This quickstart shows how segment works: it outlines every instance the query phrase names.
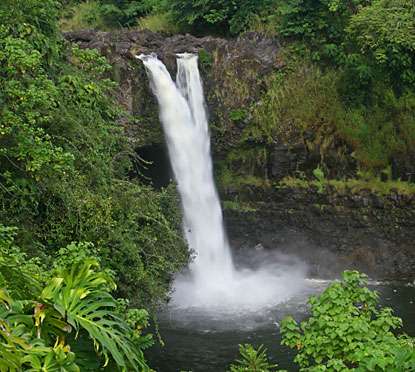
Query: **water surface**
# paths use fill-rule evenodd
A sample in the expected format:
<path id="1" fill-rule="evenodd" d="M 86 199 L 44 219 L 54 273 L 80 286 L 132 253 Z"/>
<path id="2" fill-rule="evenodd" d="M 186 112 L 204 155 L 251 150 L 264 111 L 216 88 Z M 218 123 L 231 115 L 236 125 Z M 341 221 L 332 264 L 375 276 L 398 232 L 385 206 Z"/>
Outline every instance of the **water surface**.
<path id="1" fill-rule="evenodd" d="M 209 313 L 196 308 L 182 309 L 169 307 L 159 314 L 159 325 L 161 337 L 165 343 L 164 347 L 156 346 L 147 354 L 152 367 L 161 372 L 191 371 L 196 372 L 219 372 L 226 371 L 228 366 L 238 355 L 238 344 L 249 343 L 256 345 L 264 344 L 268 351 L 268 355 L 272 361 L 278 363 L 279 367 L 291 371 L 297 371 L 292 361 L 295 354 L 289 349 L 280 345 L 280 336 L 278 328 L 279 321 L 285 316 L 289 314 L 300 320 L 307 316 L 306 298 L 311 294 L 321 292 L 328 283 L 323 281 L 307 281 L 307 287 L 302 293 L 289 301 L 272 308 L 268 308 L 251 313 L 239 312 L 213 311 Z M 404 322 L 404 331 L 413 336 L 415 335 L 415 287 L 403 284 L 379 284 L 371 286 L 380 292 L 382 305 L 393 307 L 397 316 L 402 317 Z"/>

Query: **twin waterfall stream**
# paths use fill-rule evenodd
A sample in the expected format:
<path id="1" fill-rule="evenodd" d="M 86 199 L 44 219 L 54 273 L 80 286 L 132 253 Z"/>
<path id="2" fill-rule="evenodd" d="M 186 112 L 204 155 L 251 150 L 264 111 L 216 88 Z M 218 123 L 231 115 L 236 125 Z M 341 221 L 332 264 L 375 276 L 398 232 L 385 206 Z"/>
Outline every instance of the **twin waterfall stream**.
<path id="1" fill-rule="evenodd" d="M 210 140 L 207 115 L 201 78 L 199 73 L 197 55 L 185 53 L 177 55 L 177 74 L 175 83 L 164 64 L 154 54 L 137 56 L 145 65 L 149 77 L 152 90 L 158 101 L 161 120 L 165 134 L 170 159 L 180 195 L 184 214 L 183 229 L 190 249 L 195 255 L 188 272 L 176 277 L 172 299 L 173 304 L 179 307 L 224 308 L 229 310 L 244 308 L 253 310 L 278 303 L 285 300 L 297 291 L 300 286 L 299 280 L 303 275 L 303 267 L 288 267 L 274 258 L 264 257 L 264 263 L 255 268 L 235 268 L 224 228 L 221 206 L 214 182 L 210 149 Z"/>

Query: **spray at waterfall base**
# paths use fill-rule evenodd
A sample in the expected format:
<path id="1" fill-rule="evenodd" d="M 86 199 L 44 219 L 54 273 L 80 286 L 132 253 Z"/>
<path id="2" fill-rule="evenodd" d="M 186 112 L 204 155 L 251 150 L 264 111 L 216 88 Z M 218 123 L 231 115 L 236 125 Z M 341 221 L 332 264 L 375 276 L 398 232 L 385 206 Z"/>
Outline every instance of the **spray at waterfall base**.
<path id="1" fill-rule="evenodd" d="M 151 83 L 151 88 L 158 101 L 161 121 L 166 139 L 170 160 L 178 187 L 184 216 L 183 225 L 184 233 L 190 249 L 195 252 L 196 257 L 190 266 L 189 272 L 178 275 L 175 280 L 171 306 L 182 307 L 199 307 L 207 310 L 216 308 L 256 310 L 286 301 L 301 290 L 305 273 L 305 267 L 297 262 L 291 262 L 266 252 L 257 253 L 262 256 L 262 264 L 254 268 L 244 267 L 235 268 L 225 231 L 219 197 L 214 183 L 208 122 L 201 77 L 198 68 L 198 55 L 185 53 L 177 55 L 177 70 L 176 83 L 171 77 L 166 67 L 154 54 L 137 56 L 144 64 Z"/>

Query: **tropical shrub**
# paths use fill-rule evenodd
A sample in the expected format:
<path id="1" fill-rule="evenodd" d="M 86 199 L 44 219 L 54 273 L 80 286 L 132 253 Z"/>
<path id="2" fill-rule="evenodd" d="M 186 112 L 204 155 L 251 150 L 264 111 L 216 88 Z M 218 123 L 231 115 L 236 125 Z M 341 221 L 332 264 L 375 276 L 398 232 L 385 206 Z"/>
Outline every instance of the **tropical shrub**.
<path id="1" fill-rule="evenodd" d="M 377 292 L 367 288 L 367 276 L 356 271 L 344 271 L 342 281 L 335 281 L 320 296 L 313 296 L 309 298 L 311 316 L 299 324 L 290 316 L 285 318 L 281 323 L 282 344 L 296 350 L 297 354 L 294 360 L 303 372 L 342 371 L 391 371 L 396 372 L 409 371 L 415 371 L 415 339 L 399 332 L 403 320 L 393 315 L 393 310 L 386 307 L 382 308 L 378 303 L 379 298 Z M 276 366 L 269 363 L 266 355 L 266 351 L 261 345 L 257 350 L 251 345 L 240 345 L 240 359 L 230 366 L 230 372 L 255 371 L 267 372 L 275 370 Z"/>
<path id="2" fill-rule="evenodd" d="M 56 266 L 51 271 L 41 274 L 41 267 L 34 262 L 22 262 L 24 255 L 13 243 L 15 230 L 0 225 L 0 370 L 23 370 L 73 371 L 98 369 L 100 364 L 105 365 L 111 363 L 118 369 L 145 371 L 150 370 L 145 361 L 142 350 L 152 344 L 151 336 L 142 336 L 142 328 L 147 325 L 147 314 L 144 310 L 128 309 L 110 294 L 116 287 L 111 272 L 102 270 L 95 258 L 87 257 L 68 266 Z M 60 253 L 66 254 L 66 249 Z"/>
<path id="3" fill-rule="evenodd" d="M 320 62 L 325 66 L 339 66 L 345 69 L 346 95 L 357 99 L 356 95 L 367 99 L 371 92 L 371 85 L 375 84 L 380 81 L 386 84 L 386 88 L 393 87 L 396 92 L 401 92 L 407 88 L 414 89 L 414 57 L 415 43 L 413 35 L 415 12 L 412 0 L 374 0 L 348 0 L 334 1 L 330 0 L 312 1 L 306 0 L 302 1 L 284 0 L 278 7 L 277 31 L 288 40 L 294 41 L 298 51 L 309 51 L 312 60 Z"/>
<path id="4" fill-rule="evenodd" d="M 21 299 L 29 297 L 35 294 L 39 294 L 41 288 L 40 283 L 42 283 L 45 277 L 42 265 L 39 259 L 35 258 L 28 259 L 27 255 L 23 252 L 14 244 L 14 240 L 17 233 L 17 229 L 0 224 L 0 288 L 7 287 L 9 295 L 16 299 Z"/>
<path id="5" fill-rule="evenodd" d="M 172 18 L 168 12 L 164 11 L 162 12 L 149 14 L 149 15 L 142 17 L 138 20 L 138 25 L 139 29 L 144 30 L 149 30 L 153 32 L 159 32 L 169 34 L 176 34 L 184 31 L 180 27 Z"/>
<path id="6" fill-rule="evenodd" d="M 414 339 L 404 335 L 397 335 L 397 331 L 402 327 L 402 320 L 393 315 L 393 310 L 387 307 L 383 308 L 378 305 L 378 293 L 367 288 L 367 277 L 355 271 L 344 271 L 342 281 L 334 282 L 320 296 L 312 296 L 309 300 L 311 316 L 299 324 L 291 317 L 286 318 L 281 322 L 282 344 L 299 351 L 294 360 L 303 371 L 415 371 L 415 356 Z"/>
<path id="7" fill-rule="evenodd" d="M 392 89 L 375 89 L 376 94 L 370 107 L 362 106 L 348 110 L 347 120 L 337 122 L 338 134 L 348 143 L 354 151 L 354 156 L 362 169 L 371 170 L 378 174 L 392 164 L 398 162 L 410 161 L 414 156 L 415 126 L 414 116 L 415 112 L 415 93 L 408 92 L 398 95 Z M 399 174 L 400 179 L 407 180 L 407 174 Z"/>
<path id="8" fill-rule="evenodd" d="M 59 22 L 60 29 L 63 31 L 74 31 L 88 29 L 108 30 L 109 28 L 103 15 L 101 4 L 97 1 L 88 1 L 86 2 L 76 2 L 75 4 L 71 2 L 65 6 L 62 11 L 61 18 Z"/>
<path id="9" fill-rule="evenodd" d="M 247 126 L 245 130 L 245 137 L 268 143 L 289 142 L 293 143 L 302 141 L 302 137 L 306 131 L 313 131 L 320 127 L 330 136 L 337 124 L 344 121 L 345 113 L 337 89 L 337 78 L 334 71 L 324 72 L 314 65 L 296 65 L 290 70 L 276 74 L 267 81 L 267 88 L 262 97 L 261 101 L 254 107 L 251 125 Z M 323 141 L 323 135 L 318 140 Z"/>
<path id="10" fill-rule="evenodd" d="M 407 87 L 415 89 L 415 8 L 412 0 L 376 0 L 364 7 L 352 16 L 346 31 L 357 53 L 361 54 L 368 66 L 373 70 L 372 74 L 378 79 L 387 79 L 388 85 L 394 87 L 396 91 L 400 92 Z"/>
<path id="11" fill-rule="evenodd" d="M 312 51 L 312 59 L 317 61 L 321 60 L 332 63 L 343 63 L 345 58 L 345 52 L 343 44 L 345 40 L 345 29 L 348 24 L 350 17 L 358 12 L 361 6 L 370 4 L 370 0 L 320 0 L 316 1 L 312 0 L 283 0 L 278 7 L 279 19 L 278 30 L 281 35 L 300 42 Z"/>
<path id="12" fill-rule="evenodd" d="M 91 29 L 108 30 L 125 27 L 132 27 L 136 26 L 141 18 L 156 14 L 161 11 L 163 1 L 159 0 L 107 0 L 83 1 L 70 1 L 64 2 L 64 6 L 60 23 L 63 30 L 68 31 L 74 31 L 84 29 Z"/>
<path id="13" fill-rule="evenodd" d="M 266 353 L 266 349 L 262 345 L 255 349 L 252 345 L 248 344 L 243 345 L 239 345 L 240 359 L 233 363 L 230 367 L 230 372 L 269 372 L 276 371 L 277 365 L 269 363 Z M 277 371 L 283 372 L 281 369 Z"/>
<path id="14" fill-rule="evenodd" d="M 114 27 L 115 26 L 133 26 L 137 24 L 139 18 L 146 16 L 159 9 L 160 9 L 161 1 L 157 0 L 103 0 L 101 6 L 101 12 L 107 25 Z"/>

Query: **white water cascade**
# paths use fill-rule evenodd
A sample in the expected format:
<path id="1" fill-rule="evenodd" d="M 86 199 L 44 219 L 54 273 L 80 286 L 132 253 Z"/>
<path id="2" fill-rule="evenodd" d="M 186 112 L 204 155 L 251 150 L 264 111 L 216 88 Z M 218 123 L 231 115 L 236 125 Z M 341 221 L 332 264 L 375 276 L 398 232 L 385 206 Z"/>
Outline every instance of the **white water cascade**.
<path id="1" fill-rule="evenodd" d="M 161 120 L 166 138 L 170 159 L 181 198 L 184 215 L 183 228 L 189 247 L 197 255 L 190 265 L 190 274 L 182 274 L 177 277 L 174 284 L 173 303 L 178 306 L 211 308 L 216 307 L 243 307 L 256 308 L 277 303 L 287 299 L 296 291 L 298 279 L 302 277 L 302 268 L 281 269 L 281 264 L 275 264 L 275 260 L 266 259 L 267 263 L 255 270 L 249 269 L 235 270 L 224 227 L 220 203 L 213 178 L 209 131 L 202 85 L 197 63 L 198 59 L 196 55 L 186 53 L 177 55 L 177 76 L 174 82 L 164 64 L 153 54 L 139 56 L 145 66 L 149 76 L 152 90 L 158 100 Z"/>

